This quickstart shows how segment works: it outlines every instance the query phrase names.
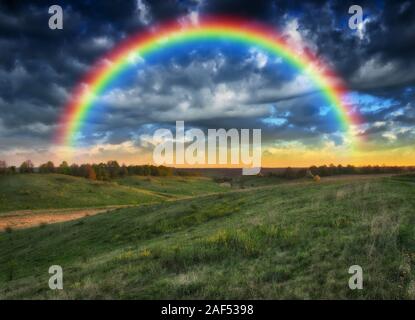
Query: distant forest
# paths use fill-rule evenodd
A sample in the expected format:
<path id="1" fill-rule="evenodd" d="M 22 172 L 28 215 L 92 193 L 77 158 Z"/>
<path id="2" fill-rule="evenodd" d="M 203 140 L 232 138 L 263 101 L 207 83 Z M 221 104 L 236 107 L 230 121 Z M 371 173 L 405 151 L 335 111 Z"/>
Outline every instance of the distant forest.
<path id="1" fill-rule="evenodd" d="M 15 174 L 40 173 L 42 174 L 55 173 L 87 178 L 93 180 L 99 180 L 106 181 L 131 175 L 150 176 L 171 176 L 175 175 L 182 176 L 195 176 L 202 175 L 201 171 L 179 170 L 171 167 L 148 165 L 121 165 L 116 161 L 108 161 L 107 163 L 91 164 L 74 164 L 70 165 L 64 160 L 57 168 L 51 160 L 36 168 L 31 160 L 24 161 L 19 167 L 13 166 L 7 166 L 6 162 L 0 160 L 0 175 Z M 274 176 L 287 179 L 296 179 L 310 176 L 318 176 L 322 177 L 335 175 L 368 174 L 401 173 L 415 171 L 415 166 L 364 166 L 358 167 L 350 165 L 344 166 L 330 164 L 332 165 L 312 166 L 308 168 L 287 168 L 278 172 L 268 172 L 259 176 Z"/>
<path id="2" fill-rule="evenodd" d="M 56 173 L 80 177 L 82 177 L 93 180 L 101 180 L 105 181 L 130 175 L 153 176 L 170 176 L 174 174 L 173 168 L 163 166 L 143 165 L 137 165 L 131 166 L 121 165 L 116 161 L 108 161 L 107 163 L 91 164 L 74 164 L 70 165 L 64 160 L 57 168 L 52 161 L 49 161 L 36 168 L 31 160 L 26 160 L 18 168 L 14 166 L 8 167 L 5 161 L 0 161 L 0 174 L 17 174 L 38 173 L 45 174 Z M 192 175 L 191 173 L 174 172 L 178 175 Z"/>
<path id="3" fill-rule="evenodd" d="M 299 168 L 293 168 L 287 167 L 283 172 L 279 173 L 275 173 L 271 172 L 267 173 L 268 176 L 277 176 L 282 177 L 288 179 L 293 179 L 302 178 L 308 176 L 317 176 L 322 177 L 338 175 L 370 174 L 394 174 L 410 172 L 415 171 L 415 166 L 369 166 L 362 166 L 358 167 L 351 165 L 344 166 L 340 165 L 336 165 L 330 164 L 329 166 L 325 165 L 319 166 L 312 166 L 307 169 L 305 168 L 297 169 Z"/>

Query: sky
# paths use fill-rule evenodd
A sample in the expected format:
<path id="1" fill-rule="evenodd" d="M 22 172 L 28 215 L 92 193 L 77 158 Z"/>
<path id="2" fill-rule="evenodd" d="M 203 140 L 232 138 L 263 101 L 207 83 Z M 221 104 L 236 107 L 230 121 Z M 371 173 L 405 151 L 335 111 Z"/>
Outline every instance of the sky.
<path id="1" fill-rule="evenodd" d="M 158 128 L 173 128 L 176 120 L 184 120 L 187 128 L 213 129 L 245 128 L 262 130 L 262 165 L 269 167 L 304 166 L 329 164 L 380 165 L 415 165 L 415 1 L 268 1 L 192 0 L 30 1 L 2 1 L 0 5 L 0 160 L 6 160 L 9 165 L 18 165 L 29 158 L 37 165 L 52 159 L 57 165 L 61 160 L 95 163 L 114 159 L 127 164 L 152 163 L 153 135 Z M 183 46 L 161 52 L 128 69 L 118 81 L 112 84 L 96 99 L 94 109 L 80 133 L 71 157 L 54 143 L 60 117 L 75 88 L 94 63 L 130 36 L 171 20 L 197 24 L 204 16 L 228 15 L 262 23 L 278 32 L 292 48 L 310 51 L 329 66 L 345 84 L 348 90 L 345 99 L 355 105 L 363 120 L 353 132 L 362 142 L 356 150 L 350 149 L 333 110 L 307 75 L 295 69 L 283 59 L 271 55 L 255 47 L 230 44 L 225 41 L 208 45 Z M 62 5 L 64 20 L 62 30 L 50 30 L 48 7 L 54 4 Z M 349 7 L 355 3 L 363 8 L 363 21 L 357 31 L 349 28 Z"/>

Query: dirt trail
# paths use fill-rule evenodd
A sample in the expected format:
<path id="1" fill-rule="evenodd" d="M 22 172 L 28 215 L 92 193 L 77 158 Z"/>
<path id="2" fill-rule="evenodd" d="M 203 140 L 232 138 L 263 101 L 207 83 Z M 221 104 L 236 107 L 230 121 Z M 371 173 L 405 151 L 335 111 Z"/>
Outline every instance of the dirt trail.
<path id="1" fill-rule="evenodd" d="M 126 206 L 109 206 L 111 207 L 97 208 L 73 209 L 56 209 L 34 210 L 14 211 L 16 212 L 2 213 L 0 216 L 0 231 L 3 231 L 9 228 L 14 229 L 27 228 L 47 224 L 69 221 L 110 211 L 119 208 Z"/>

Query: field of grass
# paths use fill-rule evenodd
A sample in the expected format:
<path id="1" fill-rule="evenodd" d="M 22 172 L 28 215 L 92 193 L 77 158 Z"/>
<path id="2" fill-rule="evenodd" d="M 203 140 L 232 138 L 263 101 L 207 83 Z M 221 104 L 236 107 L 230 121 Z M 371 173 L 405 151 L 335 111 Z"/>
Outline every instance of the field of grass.
<path id="1" fill-rule="evenodd" d="M 289 180 L 285 179 L 275 176 L 264 176 L 260 178 L 256 176 L 240 176 L 233 179 L 233 183 L 234 187 L 239 188 L 253 188 L 265 186 L 269 186 L 278 184 L 283 183 L 293 182 L 295 180 Z M 295 182 L 301 181 L 297 179 L 296 178 Z"/>
<path id="2" fill-rule="evenodd" d="M 160 201 L 166 198 L 157 194 L 144 190 L 140 190 L 126 186 L 121 186 L 115 183 L 92 181 L 82 178 L 56 174 L 21 174 L 19 175 L 0 176 L 0 212 L 4 212 L 18 210 L 60 208 L 74 208 L 95 207 L 111 205 L 123 205 L 130 204 L 132 205 Z"/>
<path id="3" fill-rule="evenodd" d="M 255 189 L 247 189 L 122 209 L 73 221 L 28 229 L 0 233 L 0 298 L 115 298 L 159 298 L 208 298 L 217 299 L 262 298 L 271 299 L 294 298 L 367 298 L 415 299 L 415 190 L 413 181 L 402 181 L 391 178 L 371 179 L 365 180 L 331 180 L 327 182 L 284 184 Z M 64 290 L 54 291 L 48 289 L 48 267 L 53 264 L 62 265 L 64 273 Z M 364 289 L 351 291 L 348 287 L 348 268 L 356 263 L 363 268 Z"/>
<path id="4" fill-rule="evenodd" d="M 127 176 L 127 177 L 116 180 L 117 184 L 148 190 L 161 195 L 175 198 L 185 196 L 194 196 L 208 193 L 225 192 L 229 190 L 229 187 L 222 186 L 209 178 L 203 177 L 180 177 L 176 176 L 166 177 L 155 177 L 133 176 Z"/>

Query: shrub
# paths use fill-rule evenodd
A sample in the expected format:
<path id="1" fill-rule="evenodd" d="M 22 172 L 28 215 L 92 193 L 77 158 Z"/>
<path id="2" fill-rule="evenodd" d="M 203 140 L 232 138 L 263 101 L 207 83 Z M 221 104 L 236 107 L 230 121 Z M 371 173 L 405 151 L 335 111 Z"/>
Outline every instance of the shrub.
<path id="1" fill-rule="evenodd" d="M 151 255 L 151 251 L 149 249 L 145 249 L 141 251 L 139 255 L 141 257 L 149 257 Z"/>

